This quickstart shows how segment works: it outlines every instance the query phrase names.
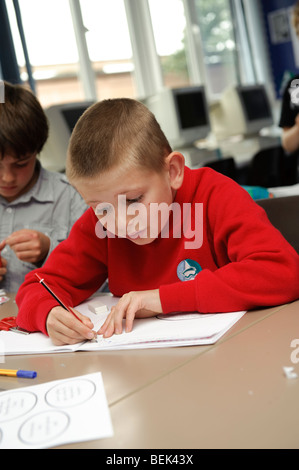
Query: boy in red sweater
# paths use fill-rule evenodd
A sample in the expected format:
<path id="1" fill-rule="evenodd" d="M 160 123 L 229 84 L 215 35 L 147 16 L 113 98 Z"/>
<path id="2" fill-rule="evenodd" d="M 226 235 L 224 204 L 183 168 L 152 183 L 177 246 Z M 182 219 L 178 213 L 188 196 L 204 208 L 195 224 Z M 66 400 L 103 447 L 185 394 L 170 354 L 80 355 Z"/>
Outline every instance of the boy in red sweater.
<path id="1" fill-rule="evenodd" d="M 196 311 L 204 313 L 245 310 L 289 302 L 299 298 L 299 258 L 296 252 L 269 222 L 265 213 L 238 184 L 208 168 L 191 170 L 185 166 L 182 154 L 172 150 L 158 123 L 148 109 L 139 102 L 128 99 L 115 99 L 97 103 L 87 110 L 75 127 L 69 146 L 67 172 L 68 177 L 90 208 L 75 224 L 68 238 L 55 249 L 44 266 L 37 271 L 66 305 L 73 307 L 85 300 L 101 286 L 108 276 L 110 292 L 121 298 L 98 333 L 106 337 L 123 332 L 122 320 L 125 319 L 125 331 L 131 331 L 134 318 L 153 316 L 162 313 Z M 50 336 L 55 344 L 70 344 L 94 337 L 91 321 L 77 312 L 83 323 L 61 307 L 36 280 L 33 271 L 26 278 L 18 293 L 16 300 L 19 307 L 18 326 L 33 331 L 41 331 Z"/>

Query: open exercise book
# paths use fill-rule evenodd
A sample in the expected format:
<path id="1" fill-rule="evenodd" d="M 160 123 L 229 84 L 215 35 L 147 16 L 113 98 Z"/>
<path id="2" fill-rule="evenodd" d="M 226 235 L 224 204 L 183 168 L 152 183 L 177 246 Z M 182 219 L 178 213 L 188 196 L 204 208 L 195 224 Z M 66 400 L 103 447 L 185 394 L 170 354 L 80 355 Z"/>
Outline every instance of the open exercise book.
<path id="1" fill-rule="evenodd" d="M 86 341 L 75 345 L 55 346 L 49 338 L 41 333 L 32 333 L 28 335 L 23 335 L 19 333 L 0 331 L 0 355 L 34 354 L 62 352 L 113 350 L 155 348 L 184 346 L 213 344 L 223 336 L 246 312 L 237 312 L 210 314 L 186 313 L 167 315 L 159 315 L 155 317 L 143 319 L 134 319 L 133 332 L 113 336 L 109 338 L 98 337 L 96 341 Z M 89 309 L 90 301 L 87 301 L 75 308 L 90 318 L 94 325 L 94 331 L 99 330 L 108 313 L 95 314 Z M 107 305 L 108 312 L 119 299 L 108 294 L 95 298 L 103 305 Z"/>

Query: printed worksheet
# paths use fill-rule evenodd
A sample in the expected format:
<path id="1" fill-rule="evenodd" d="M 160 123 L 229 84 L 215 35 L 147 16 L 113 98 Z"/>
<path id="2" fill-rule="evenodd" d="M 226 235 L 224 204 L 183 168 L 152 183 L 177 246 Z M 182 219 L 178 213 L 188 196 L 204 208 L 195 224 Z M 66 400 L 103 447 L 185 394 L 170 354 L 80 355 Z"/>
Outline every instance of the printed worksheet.
<path id="1" fill-rule="evenodd" d="M 101 373 L 95 373 L 78 377 L 50 382 L 44 384 L 26 387 L 0 393 L 0 449 L 33 449 L 54 447 L 65 444 L 99 439 L 114 436 Z"/>

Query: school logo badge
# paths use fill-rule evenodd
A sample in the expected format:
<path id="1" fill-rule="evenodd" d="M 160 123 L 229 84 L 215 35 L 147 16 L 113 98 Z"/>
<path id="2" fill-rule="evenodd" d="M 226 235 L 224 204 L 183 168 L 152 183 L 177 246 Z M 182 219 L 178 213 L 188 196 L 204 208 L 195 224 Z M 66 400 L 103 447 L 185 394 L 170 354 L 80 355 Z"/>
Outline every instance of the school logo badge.
<path id="1" fill-rule="evenodd" d="M 177 275 L 180 280 L 183 281 L 193 280 L 202 269 L 200 265 L 196 261 L 189 259 L 187 259 L 180 262 L 177 268 Z"/>

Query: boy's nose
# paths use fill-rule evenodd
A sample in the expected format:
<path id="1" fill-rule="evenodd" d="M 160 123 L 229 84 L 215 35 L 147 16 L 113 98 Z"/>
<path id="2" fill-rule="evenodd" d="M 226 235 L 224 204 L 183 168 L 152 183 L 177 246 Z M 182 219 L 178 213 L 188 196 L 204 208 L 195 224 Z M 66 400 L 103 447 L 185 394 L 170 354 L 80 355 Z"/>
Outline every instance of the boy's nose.
<path id="1" fill-rule="evenodd" d="M 1 180 L 5 183 L 9 183 L 13 182 L 15 178 L 13 172 L 9 171 L 10 170 L 6 170 L 2 172 L 1 173 Z"/>

